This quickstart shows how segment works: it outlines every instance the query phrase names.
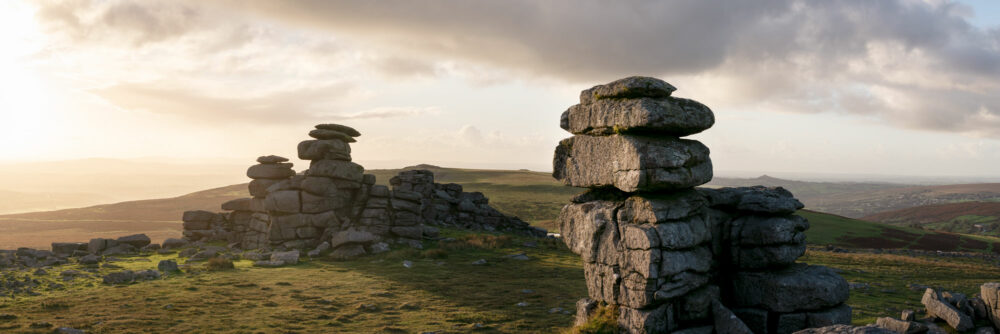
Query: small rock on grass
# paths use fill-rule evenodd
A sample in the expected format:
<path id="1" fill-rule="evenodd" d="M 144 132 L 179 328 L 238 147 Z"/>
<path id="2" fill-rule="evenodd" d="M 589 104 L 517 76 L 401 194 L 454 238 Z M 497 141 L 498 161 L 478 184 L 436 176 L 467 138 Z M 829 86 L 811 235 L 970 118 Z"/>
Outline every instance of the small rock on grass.
<path id="1" fill-rule="evenodd" d="M 413 263 L 412 261 L 404 260 L 402 264 L 405 268 L 412 268 L 414 264 Z"/>
<path id="2" fill-rule="evenodd" d="M 480 259 L 470 263 L 473 265 L 483 265 L 487 264 L 487 261 L 484 259 Z"/>

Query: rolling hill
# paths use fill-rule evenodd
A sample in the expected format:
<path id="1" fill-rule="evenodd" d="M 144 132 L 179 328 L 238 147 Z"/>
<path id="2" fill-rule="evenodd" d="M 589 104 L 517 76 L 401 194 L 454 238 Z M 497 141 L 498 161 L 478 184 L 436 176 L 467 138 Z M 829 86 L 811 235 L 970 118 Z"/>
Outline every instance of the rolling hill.
<path id="1" fill-rule="evenodd" d="M 919 226 L 923 228 L 963 233 L 968 233 L 988 235 L 1000 235 L 1000 202 L 961 202 L 955 203 L 928 205 L 890 211 L 867 216 L 862 218 L 864 220 L 902 226 Z"/>
<path id="2" fill-rule="evenodd" d="M 830 245 L 843 248 L 861 248 L 906 249 L 936 251 L 953 251 L 986 252 L 1000 253 L 1000 238 L 930 230 L 892 225 L 855 219 L 824 213 L 807 210 L 802 210 L 797 213 L 808 219 L 811 227 L 806 233 L 809 244 L 816 245 Z"/>

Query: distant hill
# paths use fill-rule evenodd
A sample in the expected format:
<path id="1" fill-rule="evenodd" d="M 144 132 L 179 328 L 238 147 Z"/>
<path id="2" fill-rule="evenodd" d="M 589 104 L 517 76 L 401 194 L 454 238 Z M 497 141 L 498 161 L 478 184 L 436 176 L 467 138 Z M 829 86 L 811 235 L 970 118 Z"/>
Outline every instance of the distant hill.
<path id="1" fill-rule="evenodd" d="M 789 190 L 806 205 L 808 209 L 855 218 L 863 217 L 883 212 L 926 205 L 973 201 L 1000 201 L 1000 183 L 921 186 L 884 183 L 820 182 L 793 181 L 763 176 L 749 179 L 716 178 L 708 185 L 715 186 L 748 186 L 752 185 L 781 186 Z"/>
<path id="2" fill-rule="evenodd" d="M 927 229 L 932 229 L 963 233 L 969 233 L 989 235 L 1000 235 L 1000 202 L 961 202 L 955 203 L 927 205 L 885 212 L 867 216 L 862 218 L 864 220 L 902 226 L 920 226 Z"/>
<path id="3" fill-rule="evenodd" d="M 22 212 L 46 211 L 70 207 L 80 207 L 93 205 L 103 203 L 114 202 L 114 198 L 100 194 L 90 193 L 43 192 L 27 192 L 0 190 L 0 214 Z"/>
<path id="4" fill-rule="evenodd" d="M 807 232 L 807 242 L 812 245 L 831 245 L 843 248 L 858 248 L 907 249 L 937 251 L 960 251 L 1000 253 L 1000 238 L 952 233 L 897 226 L 860 220 L 807 210 L 801 210 L 797 213 L 808 219 L 810 223 L 810 228 Z"/>

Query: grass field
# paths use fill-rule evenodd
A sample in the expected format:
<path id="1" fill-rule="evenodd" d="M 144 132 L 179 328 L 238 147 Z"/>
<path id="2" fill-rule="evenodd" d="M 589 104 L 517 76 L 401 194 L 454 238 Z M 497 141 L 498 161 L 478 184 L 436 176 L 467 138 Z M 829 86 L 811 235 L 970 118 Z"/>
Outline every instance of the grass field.
<path id="1" fill-rule="evenodd" d="M 831 245 L 843 248 L 913 249 L 918 250 L 941 251 L 961 251 L 995 253 L 1000 252 L 1000 238 L 978 235 L 951 233 L 876 223 L 806 210 L 801 210 L 797 213 L 808 219 L 811 227 L 807 232 L 808 242 L 813 245 Z"/>
<path id="2" fill-rule="evenodd" d="M 444 231 L 459 241 L 446 244 L 427 241 L 425 250 L 399 249 L 380 255 L 343 262 L 315 260 L 288 267 L 272 269 L 251 267 L 249 261 L 237 261 L 235 271 L 206 271 L 201 263 L 191 264 L 183 274 L 126 286 L 101 285 L 98 275 L 125 269 L 151 269 L 162 259 L 176 259 L 176 255 L 128 257 L 113 263 L 122 269 L 96 268 L 97 274 L 66 283 L 57 277 L 60 270 L 86 270 L 76 265 L 56 268 L 35 279 L 67 285 L 61 289 L 45 289 L 39 297 L 0 297 L 0 313 L 14 317 L 0 317 L 0 332 L 49 333 L 51 328 L 31 328 L 31 324 L 48 323 L 57 326 L 69 326 L 95 333 L 321 333 L 336 332 L 359 333 L 417 333 L 425 331 L 444 333 L 482 332 L 487 333 L 550 333 L 563 331 L 572 324 L 572 314 L 576 300 L 586 295 L 580 260 L 557 241 L 540 242 L 536 247 L 523 246 L 530 239 Z M 799 262 L 835 267 L 851 283 L 867 283 L 869 287 L 852 290 L 850 301 L 856 324 L 868 323 L 880 316 L 897 316 L 902 309 L 922 309 L 919 303 L 922 288 L 910 289 L 909 284 L 929 285 L 972 295 L 980 284 L 1000 278 L 1000 268 L 980 260 L 867 254 L 846 254 L 810 250 Z M 516 261 L 506 256 L 523 252 L 532 258 L 528 261 Z M 487 265 L 472 265 L 478 259 L 487 259 Z M 412 269 L 402 266 L 404 260 L 413 261 Z M 28 275 L 19 272 L 4 275 Z"/>

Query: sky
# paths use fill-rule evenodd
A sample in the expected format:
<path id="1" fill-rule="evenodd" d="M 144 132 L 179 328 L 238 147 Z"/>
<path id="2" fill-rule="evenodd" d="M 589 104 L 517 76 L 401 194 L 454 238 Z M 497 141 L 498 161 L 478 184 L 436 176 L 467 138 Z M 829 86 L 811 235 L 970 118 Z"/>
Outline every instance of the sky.
<path id="1" fill-rule="evenodd" d="M 352 147 L 354 160 L 369 168 L 388 168 L 423 163 L 457 167 L 551 170 L 552 151 L 559 140 L 570 135 L 558 127 L 559 114 L 577 102 L 580 90 L 631 75 L 657 76 L 679 88 L 673 95 L 697 100 L 714 109 L 715 127 L 692 137 L 710 146 L 716 173 L 802 173 L 1000 177 L 1000 2 L 989 0 L 938 1 L 928 0 L 597 1 L 449 1 L 89 0 L 43 1 L 12 0 L 0 2 L 0 162 L 62 160 L 98 157 L 157 159 L 174 162 L 252 164 L 256 156 L 274 154 L 294 158 L 296 145 L 316 123 L 342 123 L 364 133 Z"/>

